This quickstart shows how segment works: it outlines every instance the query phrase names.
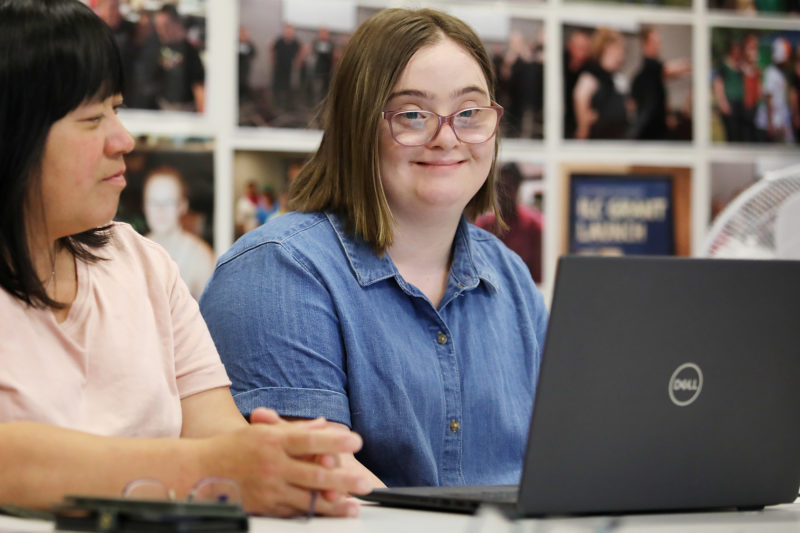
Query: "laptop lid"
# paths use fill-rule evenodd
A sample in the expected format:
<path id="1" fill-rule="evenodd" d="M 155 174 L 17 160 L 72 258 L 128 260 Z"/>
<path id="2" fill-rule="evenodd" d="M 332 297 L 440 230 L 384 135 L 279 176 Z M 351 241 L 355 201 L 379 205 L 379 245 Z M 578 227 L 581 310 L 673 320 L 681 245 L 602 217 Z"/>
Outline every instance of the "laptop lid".
<path id="1" fill-rule="evenodd" d="M 523 515 L 666 510 L 729 507 L 753 507 L 794 501 L 800 484 L 800 266 L 800 262 L 670 258 L 609 258 L 564 256 L 560 260 L 519 495 L 518 508 Z"/>

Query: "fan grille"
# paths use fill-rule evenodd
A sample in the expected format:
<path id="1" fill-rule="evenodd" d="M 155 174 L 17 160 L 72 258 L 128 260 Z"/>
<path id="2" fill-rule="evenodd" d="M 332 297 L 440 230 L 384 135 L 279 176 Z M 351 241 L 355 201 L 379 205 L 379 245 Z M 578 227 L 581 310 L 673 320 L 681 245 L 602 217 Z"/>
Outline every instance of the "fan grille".
<path id="1" fill-rule="evenodd" d="M 764 258 L 775 257 L 775 243 L 774 228 L 779 206 L 788 198 L 800 192 L 800 164 L 766 176 L 738 195 L 720 214 L 709 232 L 705 247 L 705 255 L 712 257 L 741 257 Z"/>

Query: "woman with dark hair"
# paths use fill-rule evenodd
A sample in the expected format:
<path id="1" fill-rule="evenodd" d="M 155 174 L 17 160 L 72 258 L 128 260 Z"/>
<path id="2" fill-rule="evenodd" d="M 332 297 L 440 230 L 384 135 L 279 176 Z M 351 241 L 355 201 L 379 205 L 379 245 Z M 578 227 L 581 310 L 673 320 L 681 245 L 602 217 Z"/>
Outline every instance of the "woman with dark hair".
<path id="1" fill-rule="evenodd" d="M 41 508 L 54 504 L 66 493 L 120 494 L 127 483 L 139 478 L 158 478 L 182 497 L 201 479 L 221 475 L 239 484 L 245 509 L 288 516 L 308 509 L 312 490 L 325 489 L 316 509 L 327 514 L 349 515 L 357 510 L 341 493 L 365 491 L 364 479 L 335 467 L 330 454 L 353 452 L 361 446 L 359 436 L 323 429 L 324 422 L 288 423 L 269 410 L 255 411 L 249 426 L 236 409 L 228 388 L 230 383 L 196 305 L 164 249 L 138 235 L 127 224 L 111 223 L 125 182 L 123 157 L 135 144 L 115 114 L 122 101 L 122 68 L 112 32 L 89 8 L 77 0 L 0 0 L 0 303 L 0 472 L 0 502 Z M 318 465 L 307 458 L 321 453 Z"/>
<path id="2" fill-rule="evenodd" d="M 234 398 L 243 414 L 265 403 L 291 418 L 325 417 L 342 428 L 352 428 L 365 436 L 363 452 L 344 461 L 354 471 L 371 471 L 375 485 L 513 484 L 519 481 L 547 317 L 546 307 L 523 261 L 489 233 L 467 223 L 468 219 L 495 207 L 496 132 L 503 109 L 494 102 L 495 84 L 491 62 L 478 36 L 463 21 L 434 10 L 385 9 L 358 27 L 342 54 L 327 97 L 321 146 L 290 185 L 290 211 L 243 236 L 220 260 L 201 300 L 201 309 L 233 381 Z"/>

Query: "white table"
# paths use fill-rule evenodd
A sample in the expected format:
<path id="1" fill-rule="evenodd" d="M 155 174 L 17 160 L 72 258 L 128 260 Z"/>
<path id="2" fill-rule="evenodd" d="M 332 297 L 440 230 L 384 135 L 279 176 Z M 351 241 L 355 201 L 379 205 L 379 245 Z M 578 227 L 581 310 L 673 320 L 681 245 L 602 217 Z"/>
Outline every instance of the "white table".
<path id="1" fill-rule="evenodd" d="M 691 533 L 800 533 L 800 500 L 792 504 L 769 507 L 762 511 L 631 515 L 619 517 L 615 520 L 607 517 L 558 518 L 522 521 L 511 523 L 492 513 L 486 513 L 475 516 L 387 508 L 371 504 L 363 504 L 360 517 L 352 519 L 314 518 L 309 521 L 302 519 L 275 519 L 255 517 L 250 520 L 250 531 L 257 533 L 501 533 Z M 0 516 L 0 533 L 36 533 L 53 531 L 51 522 L 18 519 Z"/>

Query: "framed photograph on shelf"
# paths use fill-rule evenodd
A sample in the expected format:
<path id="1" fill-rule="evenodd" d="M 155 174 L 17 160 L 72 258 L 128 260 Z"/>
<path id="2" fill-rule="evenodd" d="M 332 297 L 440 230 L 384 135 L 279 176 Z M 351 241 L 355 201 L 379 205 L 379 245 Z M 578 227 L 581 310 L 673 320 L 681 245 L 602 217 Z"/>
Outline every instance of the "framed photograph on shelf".
<path id="1" fill-rule="evenodd" d="M 506 160 L 497 162 L 497 180 L 498 200 L 502 219 L 509 228 L 502 232 L 498 227 L 494 214 L 484 214 L 473 221 L 476 225 L 495 234 L 511 249 L 519 255 L 528 267 L 534 280 L 538 285 L 543 279 L 543 245 L 544 219 L 543 210 L 545 191 L 542 164 L 523 161 Z"/>
<path id="2" fill-rule="evenodd" d="M 134 151 L 126 156 L 126 177 L 128 184 L 121 196 L 116 219 L 129 223 L 140 233 L 163 246 L 179 267 L 181 275 L 195 298 L 199 297 L 214 268 L 215 258 L 213 246 L 214 192 L 213 157 L 213 142 L 205 140 L 188 141 L 174 138 L 140 137 Z"/>
<path id="3" fill-rule="evenodd" d="M 318 128 L 317 116 L 320 104 L 327 91 L 335 65 L 343 47 L 356 26 L 356 4 L 354 0 L 239 0 L 238 83 L 239 113 L 238 122 L 239 126 L 302 128 Z"/>
<path id="4" fill-rule="evenodd" d="M 234 238 L 238 238 L 245 233 L 261 225 L 273 217 L 278 216 L 287 210 L 288 186 L 311 154 L 245 150 L 239 150 L 234 153 Z"/>
<path id="5" fill-rule="evenodd" d="M 562 252 L 597 255 L 640 255 L 645 254 L 686 256 L 690 254 L 691 169 L 680 167 L 587 165 L 563 165 L 565 218 L 562 222 Z"/>
<path id="6" fill-rule="evenodd" d="M 206 0 L 83 0 L 111 27 L 122 57 L 125 83 L 123 94 L 126 108 L 187 112 L 203 112 L 205 108 L 206 68 L 204 62 L 206 47 Z"/>
<path id="7" fill-rule="evenodd" d="M 692 28 L 687 25 L 652 24 L 633 20 L 625 20 L 616 25 L 593 26 L 571 23 L 563 25 L 563 100 L 564 104 L 563 133 L 565 139 L 676 141 L 691 141 L 692 137 Z"/>
<path id="8" fill-rule="evenodd" d="M 712 71 L 711 76 L 711 141 L 717 143 L 766 143 L 776 145 L 791 145 L 800 142 L 800 31 L 713 27 L 710 34 Z"/>

